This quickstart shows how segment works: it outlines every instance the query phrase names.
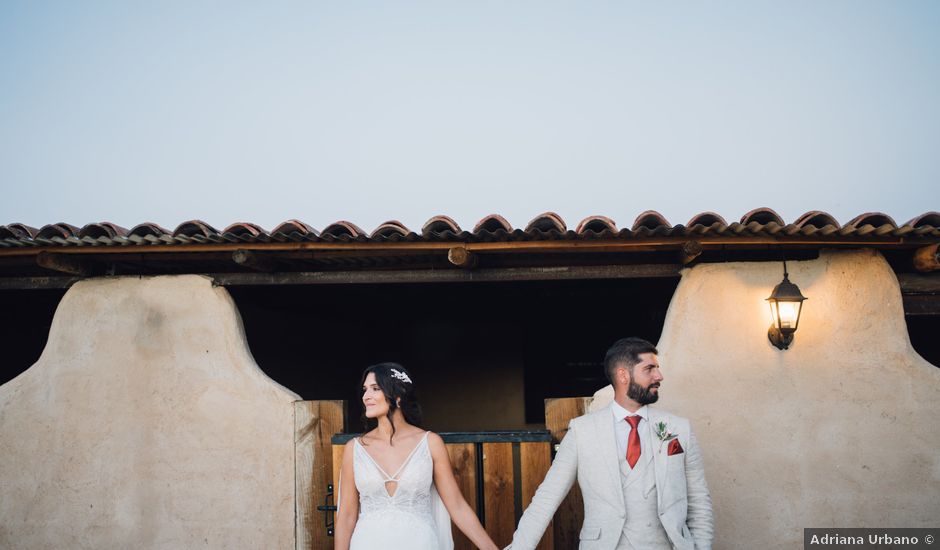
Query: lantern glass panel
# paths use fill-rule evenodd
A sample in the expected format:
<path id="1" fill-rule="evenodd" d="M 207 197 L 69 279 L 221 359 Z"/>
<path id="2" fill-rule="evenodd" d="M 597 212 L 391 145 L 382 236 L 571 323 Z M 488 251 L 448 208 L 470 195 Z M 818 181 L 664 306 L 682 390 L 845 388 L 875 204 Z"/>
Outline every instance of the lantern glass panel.
<path id="1" fill-rule="evenodd" d="M 779 301 L 778 300 L 777 305 L 779 316 L 779 322 L 778 327 L 782 330 L 787 330 L 796 331 L 801 306 L 801 302 Z"/>
<path id="2" fill-rule="evenodd" d="M 772 315 L 773 325 L 779 328 L 780 326 L 779 322 L 779 318 L 777 304 L 776 300 L 771 299 L 768 302 Z"/>

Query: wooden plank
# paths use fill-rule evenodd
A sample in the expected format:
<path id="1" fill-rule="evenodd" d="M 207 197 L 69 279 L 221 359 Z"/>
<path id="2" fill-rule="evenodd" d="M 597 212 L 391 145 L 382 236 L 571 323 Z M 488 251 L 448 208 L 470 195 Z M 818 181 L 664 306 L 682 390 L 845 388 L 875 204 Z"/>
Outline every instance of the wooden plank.
<path id="1" fill-rule="evenodd" d="M 901 273 L 897 275 L 902 294 L 940 294 L 940 273 L 928 274 Z"/>
<path id="2" fill-rule="evenodd" d="M 446 446 L 457 483 L 465 499 L 473 510 L 478 510 L 477 503 L 477 468 L 476 445 L 472 443 L 457 443 L 455 444 L 447 444 Z M 475 546 L 457 529 L 452 525 L 455 550 L 473 550 Z"/>
<path id="3" fill-rule="evenodd" d="M 521 463 L 520 481 L 521 485 L 522 503 L 523 510 L 528 507 L 538 487 L 544 479 L 551 464 L 551 442 L 541 443 L 520 443 Z M 537 548 L 539 550 L 550 550 L 554 547 L 553 522 L 550 522 Z"/>
<path id="4" fill-rule="evenodd" d="M 340 481 L 341 469 L 345 449 L 345 445 L 332 445 L 332 481 L 334 488 L 338 489 Z"/>
<path id="5" fill-rule="evenodd" d="M 101 270 L 94 262 L 72 255 L 67 255 L 45 251 L 40 251 L 36 257 L 36 264 L 42 267 L 51 270 L 78 276 L 89 276 Z"/>
<path id="6" fill-rule="evenodd" d="M 906 295 L 902 296 L 903 308 L 906 316 L 933 316 L 940 315 L 940 294 L 934 295 L 925 294 L 921 295 Z"/>
<path id="7" fill-rule="evenodd" d="M 915 269 L 922 272 L 927 272 L 940 270 L 940 243 L 935 243 L 921 248 L 915 251 L 913 261 Z"/>
<path id="8" fill-rule="evenodd" d="M 515 511 L 512 443 L 483 443 L 484 514 L 486 531 L 494 541 L 498 547 L 503 548 L 511 542 L 515 527 Z"/>
<path id="9" fill-rule="evenodd" d="M 556 548 L 577 548 L 579 543 L 579 535 L 584 515 L 583 499 L 577 482 L 556 511 L 553 522 L 554 526 L 553 533 Z M 560 444 L 568 430 L 568 425 L 571 419 L 585 414 L 593 398 L 587 397 L 571 398 L 545 399 L 546 428 L 552 432 L 554 445 Z"/>
<path id="10" fill-rule="evenodd" d="M 325 515 L 316 509 L 318 505 L 322 504 L 327 493 L 327 486 L 332 480 L 333 460 L 330 439 L 334 433 L 343 431 L 345 402 L 341 401 L 296 401 L 294 405 L 295 445 L 295 548 L 299 550 L 328 550 L 333 548 L 333 540 L 327 533 L 324 525 Z"/>
<path id="11" fill-rule="evenodd" d="M 56 253 L 80 255 L 97 254 L 108 255 L 134 253 L 155 254 L 189 252 L 233 252 L 238 249 L 264 251 L 356 250 L 361 251 L 388 250 L 411 251 L 446 251 L 458 245 L 464 246 L 469 252 L 488 252 L 599 251 L 612 252 L 632 250 L 648 250 L 678 249 L 690 238 L 684 234 L 671 237 L 636 238 L 629 240 L 581 240 L 462 242 L 419 241 L 415 242 L 292 242 L 181 244 L 63 247 L 56 246 Z M 704 248 L 728 246 L 749 246 L 776 247 L 782 245 L 807 245 L 815 247 L 852 247 L 895 248 L 908 249 L 930 244 L 935 238 L 903 236 L 851 236 L 831 238 L 796 234 L 788 235 L 747 237 L 738 235 L 716 236 L 699 235 L 696 239 Z M 35 256 L 45 247 L 0 248 L 0 256 Z"/>
<path id="12" fill-rule="evenodd" d="M 0 277 L 0 290 L 16 289 L 19 290 L 64 289 L 68 288 L 77 281 L 82 280 L 80 277 L 54 277 Z"/>
<path id="13" fill-rule="evenodd" d="M 611 266 L 570 266 L 479 269 L 469 271 L 461 269 L 445 269 L 373 271 L 367 270 L 349 271 L 293 272 L 263 273 L 208 273 L 217 285 L 227 286 L 275 285 L 284 284 L 301 285 L 324 284 L 359 284 L 475 282 L 603 279 L 666 278 L 678 277 L 681 266 L 677 264 L 639 264 Z"/>

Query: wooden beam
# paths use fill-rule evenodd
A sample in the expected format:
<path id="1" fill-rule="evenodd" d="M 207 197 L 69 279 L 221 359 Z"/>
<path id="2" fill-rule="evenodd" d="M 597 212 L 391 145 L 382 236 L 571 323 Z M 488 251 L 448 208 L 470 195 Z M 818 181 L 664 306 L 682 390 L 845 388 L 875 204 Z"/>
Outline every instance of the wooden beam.
<path id="1" fill-rule="evenodd" d="M 687 265 L 696 259 L 703 251 L 701 243 L 694 241 L 688 241 L 681 246 L 680 253 L 680 260 L 683 265 Z"/>
<path id="2" fill-rule="evenodd" d="M 940 273 L 930 274 L 901 273 L 897 275 L 902 294 L 940 294 Z"/>
<path id="3" fill-rule="evenodd" d="M 276 263 L 269 258 L 250 250 L 239 249 L 232 253 L 232 257 L 233 261 L 240 266 L 252 269 L 258 271 L 262 271 L 266 272 L 275 271 Z"/>
<path id="4" fill-rule="evenodd" d="M 473 268 L 477 262 L 477 256 L 467 250 L 467 248 L 463 246 L 449 248 L 447 255 L 449 261 L 453 265 L 467 269 Z"/>
<path id="5" fill-rule="evenodd" d="M 67 289 L 73 284 L 81 279 L 81 277 L 67 276 L 59 276 L 55 277 L 0 277 L 0 290 L 33 290 L 56 289 Z"/>
<path id="6" fill-rule="evenodd" d="M 374 251 L 378 250 L 417 251 L 448 250 L 456 246 L 464 246 L 469 252 L 584 252 L 653 251 L 678 249 L 689 240 L 688 236 L 640 238 L 626 240 L 572 240 L 485 242 L 450 242 L 428 241 L 406 242 L 288 242 L 155 245 L 56 247 L 56 253 L 72 255 L 100 254 L 104 255 L 134 253 L 156 254 L 190 252 L 233 252 L 239 249 L 265 251 L 339 250 Z M 695 238 L 705 249 L 725 247 L 733 248 L 778 247 L 782 245 L 834 248 L 894 248 L 909 249 L 925 243 L 930 243 L 930 239 L 903 237 L 872 238 L 858 237 L 831 238 L 797 235 L 777 237 L 703 236 Z M 0 248 L 0 257 L 36 255 L 44 249 L 37 247 L 24 248 Z"/>
<path id="7" fill-rule="evenodd" d="M 227 286 L 333 284 L 439 283 L 460 282 L 495 282 L 555 280 L 649 278 L 678 278 L 680 266 L 673 264 L 641 264 L 618 266 L 579 266 L 561 267 L 484 269 L 469 271 L 455 269 L 439 270 L 355 271 L 325 272 L 232 273 L 209 274 L 218 286 Z"/>
<path id="8" fill-rule="evenodd" d="M 933 316 L 940 315 L 940 294 L 920 294 L 916 295 L 904 295 L 902 298 L 905 315 L 910 316 Z"/>
<path id="9" fill-rule="evenodd" d="M 940 270 L 940 243 L 936 243 L 921 248 L 915 251 L 913 261 L 915 267 L 918 271 L 925 272 Z"/>
<path id="10" fill-rule="evenodd" d="M 67 255 L 45 251 L 41 251 L 36 257 L 36 264 L 47 269 L 78 276 L 88 276 L 94 274 L 96 270 L 95 263 L 85 259 Z"/>

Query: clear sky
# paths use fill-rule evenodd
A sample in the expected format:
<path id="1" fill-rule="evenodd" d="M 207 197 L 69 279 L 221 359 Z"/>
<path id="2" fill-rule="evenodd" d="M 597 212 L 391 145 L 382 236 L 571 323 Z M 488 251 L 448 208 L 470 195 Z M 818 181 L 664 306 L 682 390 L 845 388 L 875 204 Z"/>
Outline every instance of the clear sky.
<path id="1" fill-rule="evenodd" d="M 627 228 L 642 210 L 657 209 L 673 223 L 686 223 L 694 213 L 713 209 L 731 222 L 754 207 L 771 206 L 790 222 L 807 210 L 827 210 L 844 223 L 858 213 L 883 210 L 899 222 L 940 207 L 940 1 L 547 2 L 543 1 L 397 2 L 73 2 L 0 2 L 0 224 L 111 221 L 127 227 L 149 220 L 170 228 L 197 217 L 221 229 L 235 221 L 252 221 L 268 229 L 292 217 L 319 228 L 346 218 L 369 231 L 386 219 L 398 219 L 416 231 L 433 214 L 448 214 L 466 229 L 488 213 L 500 213 L 518 227 L 545 210 L 559 212 L 571 227 L 588 214 L 604 214 Z"/>

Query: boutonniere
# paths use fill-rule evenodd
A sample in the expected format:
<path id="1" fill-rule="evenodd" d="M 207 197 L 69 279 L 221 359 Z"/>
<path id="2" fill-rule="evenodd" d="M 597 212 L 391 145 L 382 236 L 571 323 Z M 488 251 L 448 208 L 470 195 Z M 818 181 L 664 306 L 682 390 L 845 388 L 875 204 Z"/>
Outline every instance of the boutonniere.
<path id="1" fill-rule="evenodd" d="M 662 447 L 663 444 L 678 437 L 678 434 L 671 432 L 667 423 L 661 421 L 654 424 L 655 433 L 660 442 L 659 452 L 661 453 Z"/>

